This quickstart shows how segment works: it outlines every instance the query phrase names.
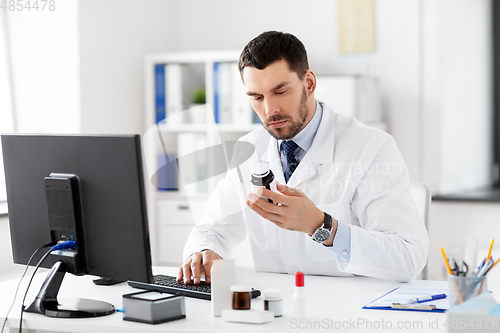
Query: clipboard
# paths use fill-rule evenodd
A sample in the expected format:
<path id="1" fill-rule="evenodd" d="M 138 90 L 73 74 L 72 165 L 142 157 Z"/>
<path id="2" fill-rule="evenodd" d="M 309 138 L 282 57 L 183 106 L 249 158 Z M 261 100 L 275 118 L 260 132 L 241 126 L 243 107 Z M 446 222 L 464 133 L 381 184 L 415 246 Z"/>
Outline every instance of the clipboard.
<path id="1" fill-rule="evenodd" d="M 432 287 L 427 287 L 420 285 L 416 286 L 411 284 L 401 286 L 394 289 L 385 294 L 364 306 L 363 309 L 387 310 L 406 311 L 421 311 L 439 313 L 443 313 L 449 309 L 449 301 L 447 298 L 416 304 L 405 306 L 397 306 L 393 307 L 393 303 L 401 303 L 409 299 L 434 295 L 448 292 L 448 288 Z"/>

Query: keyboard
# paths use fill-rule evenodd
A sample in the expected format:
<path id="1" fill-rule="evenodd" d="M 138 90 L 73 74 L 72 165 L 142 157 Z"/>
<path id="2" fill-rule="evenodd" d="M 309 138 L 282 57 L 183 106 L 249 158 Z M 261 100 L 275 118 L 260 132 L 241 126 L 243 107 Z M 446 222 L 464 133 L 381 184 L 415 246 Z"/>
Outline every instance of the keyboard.
<path id="1" fill-rule="evenodd" d="M 177 282 L 175 276 L 159 275 L 155 275 L 153 284 L 133 281 L 128 281 L 128 285 L 135 288 L 150 290 L 166 293 L 208 300 L 211 300 L 211 285 L 206 283 L 205 281 L 201 281 L 199 285 L 194 285 L 192 282 L 186 286 L 183 282 Z M 252 289 L 251 296 L 255 298 L 261 295 L 261 291 Z"/>

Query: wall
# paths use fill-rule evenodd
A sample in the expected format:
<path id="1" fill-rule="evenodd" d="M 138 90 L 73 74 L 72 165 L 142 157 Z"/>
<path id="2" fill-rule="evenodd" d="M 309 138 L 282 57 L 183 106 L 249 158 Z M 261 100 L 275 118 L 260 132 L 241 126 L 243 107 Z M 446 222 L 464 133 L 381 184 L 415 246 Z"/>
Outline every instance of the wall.
<path id="1" fill-rule="evenodd" d="M 68 0 L 57 3 L 56 10 L 50 11 L 47 4 L 44 11 L 8 11 L 7 17 L 14 85 L 14 95 L 17 126 L 17 131 L 37 133 L 45 132 L 76 133 L 80 130 L 80 112 L 79 77 L 78 65 L 79 61 L 77 32 L 78 32 L 77 0 Z"/>
<path id="2" fill-rule="evenodd" d="M 488 186 L 491 182 L 492 144 L 492 91 L 491 2 L 486 0 L 477 1 L 471 0 L 423 0 L 423 7 L 423 71 L 422 80 L 423 84 L 422 109 L 423 152 L 422 161 L 423 179 L 436 192 L 449 193 Z"/>
<path id="3" fill-rule="evenodd" d="M 492 71 L 491 1 L 445 0 L 442 7 L 443 23 L 443 74 L 443 102 L 442 151 L 443 177 L 439 189 L 444 193 L 476 188 L 491 184 L 492 146 L 491 142 L 492 134 Z M 464 164 L 464 156 L 468 157 Z"/>
<path id="4" fill-rule="evenodd" d="M 178 1 L 153 0 L 143 1 L 128 0 L 112 1 L 87 0 L 78 2 L 79 33 L 81 88 L 80 92 L 81 104 L 81 133 L 116 134 L 114 133 L 142 134 L 144 130 L 144 58 L 146 54 L 171 51 L 178 49 Z"/>
<path id="5" fill-rule="evenodd" d="M 180 3 L 179 13 L 181 18 L 179 28 L 180 50 L 242 49 L 247 42 L 262 32 L 269 30 L 278 30 L 293 33 L 303 42 L 308 52 L 311 68 L 318 74 L 366 74 L 376 76 L 380 81 L 383 97 L 383 105 L 390 123 L 390 130 L 395 138 L 408 166 L 413 179 L 420 180 L 421 130 L 419 126 L 420 108 L 420 77 L 421 65 L 419 56 L 421 47 L 419 0 L 376 0 L 376 53 L 353 55 L 340 55 L 338 49 L 337 10 L 336 1 L 325 0 L 305 1 L 298 0 L 288 1 L 271 1 L 261 0 L 253 1 L 250 8 L 246 2 L 226 0 L 207 1 L 199 0 L 185 0 Z"/>
<path id="6" fill-rule="evenodd" d="M 3 96 L 0 99 L 0 116 L 2 120 L 0 123 L 0 133 L 11 132 L 13 131 L 13 127 L 14 121 L 12 109 L 12 91 L 10 85 L 11 72 L 8 65 L 9 59 L 6 47 L 8 38 L 7 33 L 7 17 L 6 12 L 0 11 L 0 94 Z M 0 202 L 6 200 L 5 180 L 3 164 L 0 159 Z M 4 209 L 2 204 L 0 204 L 0 214 L 4 213 Z M 2 149 L 0 144 L 0 156 L 2 156 Z"/>
<path id="7" fill-rule="evenodd" d="M 13 61 L 15 105 L 18 119 L 18 132 L 95 133 L 143 133 L 144 83 L 144 56 L 150 53 L 177 49 L 178 40 L 176 32 L 177 22 L 177 1 L 148 0 L 146 4 L 134 0 L 111 1 L 88 0 L 84 1 L 69 0 L 57 3 L 55 11 L 8 12 L 9 37 L 11 45 L 11 57 Z"/>
<path id="8" fill-rule="evenodd" d="M 432 0 L 423 0 L 423 33 L 425 37 L 423 45 L 423 120 L 422 127 L 425 131 L 423 138 L 423 158 L 422 162 L 423 178 L 434 190 L 438 189 L 443 193 L 466 189 L 478 188 L 489 184 L 492 152 L 491 105 L 492 101 L 491 20 L 491 1 L 449 0 L 438 1 Z M 463 257 L 466 237 L 474 238 L 480 246 L 479 257 L 485 256 L 490 239 L 500 237 L 500 227 L 497 220 L 500 215 L 500 205 L 491 203 L 435 202 L 431 205 L 430 220 L 429 276 L 433 279 L 441 279 L 445 277 L 444 267 L 439 248 L 444 247 L 452 256 Z M 500 271 L 495 270 L 489 278 L 500 280 Z M 498 258 L 500 253 L 496 252 L 493 257 Z"/>

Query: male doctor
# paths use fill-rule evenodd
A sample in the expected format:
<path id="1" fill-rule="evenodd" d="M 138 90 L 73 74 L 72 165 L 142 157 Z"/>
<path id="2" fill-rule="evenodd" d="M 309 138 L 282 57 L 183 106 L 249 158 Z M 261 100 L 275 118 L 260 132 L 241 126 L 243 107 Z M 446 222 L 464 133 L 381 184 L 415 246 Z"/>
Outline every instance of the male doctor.
<path id="1" fill-rule="evenodd" d="M 228 172 L 215 189 L 201 223 L 194 227 L 184 248 L 185 264 L 179 269 L 178 282 L 199 284 L 201 275 L 209 282 L 213 260 L 229 257 L 231 249 L 248 235 L 256 271 L 294 273 L 299 270 L 307 274 L 342 276 L 362 275 L 401 281 L 408 281 L 415 278 L 425 266 L 428 249 L 428 235 L 423 221 L 411 197 L 410 182 L 406 166 L 393 138 L 385 132 L 365 126 L 353 117 L 342 116 L 320 101 L 315 100 L 316 77 L 308 65 L 307 54 L 303 44 L 292 34 L 270 31 L 261 34 L 246 45 L 239 59 L 239 69 L 253 108 L 264 127 L 239 139 L 253 144 L 255 148 L 252 161 Z M 278 193 L 265 189 L 253 194 L 249 180 L 254 160 L 268 165 L 276 177 Z"/>

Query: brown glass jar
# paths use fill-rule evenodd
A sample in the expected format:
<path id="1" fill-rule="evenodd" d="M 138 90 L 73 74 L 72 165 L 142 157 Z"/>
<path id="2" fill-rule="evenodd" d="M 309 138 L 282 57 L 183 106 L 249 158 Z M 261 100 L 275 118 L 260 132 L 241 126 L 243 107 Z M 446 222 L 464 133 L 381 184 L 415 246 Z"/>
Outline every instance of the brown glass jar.
<path id="1" fill-rule="evenodd" d="M 233 296 L 232 299 L 232 308 L 235 310 L 249 310 L 251 307 L 251 287 L 247 286 L 244 286 L 239 285 L 235 286 L 231 286 L 231 291 Z"/>

